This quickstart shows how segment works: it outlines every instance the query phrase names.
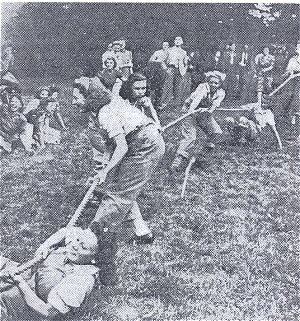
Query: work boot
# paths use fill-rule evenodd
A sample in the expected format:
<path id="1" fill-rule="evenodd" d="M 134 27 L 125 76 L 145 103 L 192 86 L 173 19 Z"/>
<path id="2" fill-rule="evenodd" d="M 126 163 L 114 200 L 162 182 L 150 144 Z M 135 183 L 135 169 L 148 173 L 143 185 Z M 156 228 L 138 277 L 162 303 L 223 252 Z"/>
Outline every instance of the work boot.
<path id="1" fill-rule="evenodd" d="M 209 142 L 206 144 L 206 148 L 209 150 L 213 150 L 215 148 L 215 144 L 211 142 Z"/>
<path id="2" fill-rule="evenodd" d="M 153 232 L 151 232 L 144 235 L 139 236 L 135 235 L 130 242 L 131 243 L 135 245 L 150 244 L 152 244 L 154 240 L 154 236 Z"/>

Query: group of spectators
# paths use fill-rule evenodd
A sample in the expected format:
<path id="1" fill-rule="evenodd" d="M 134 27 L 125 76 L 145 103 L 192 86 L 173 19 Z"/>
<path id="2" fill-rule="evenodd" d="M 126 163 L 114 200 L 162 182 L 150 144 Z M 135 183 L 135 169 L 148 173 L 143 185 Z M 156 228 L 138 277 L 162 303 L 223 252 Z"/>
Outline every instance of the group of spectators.
<path id="1" fill-rule="evenodd" d="M 81 107 L 82 112 L 88 113 L 87 135 L 93 148 L 96 173 L 93 179 L 96 184 L 94 195 L 98 208 L 94 218 L 87 229 L 69 227 L 58 231 L 43 243 L 36 254 L 45 257 L 35 274 L 23 275 L 16 273 L 16 263 L 7 259 L 2 259 L 0 269 L 9 286 L 1 294 L 0 304 L 5 316 L 16 321 L 25 313 L 35 313 L 31 320 L 41 317 L 53 317 L 65 314 L 78 308 L 92 289 L 101 272 L 101 264 L 114 268 L 114 257 L 116 250 L 116 232 L 123 221 L 131 222 L 134 228 L 133 244 L 151 244 L 154 240 L 154 235 L 141 213 L 137 199 L 143 187 L 150 179 L 165 151 L 165 145 L 157 112 L 175 105 L 182 105 L 184 113 L 193 113 L 182 124 L 182 137 L 170 169 L 171 174 L 190 158 L 189 150 L 196 141 L 197 129 L 201 128 L 207 136 L 207 150 L 214 148 L 214 138 L 223 131 L 212 115 L 226 97 L 236 98 L 250 79 L 255 79 L 258 105 L 255 111 L 264 124 L 256 123 L 244 117 L 239 120 L 238 127 L 247 129 L 251 139 L 266 123 L 263 117 L 273 115 L 270 110 L 265 114 L 259 101 L 273 89 L 273 72 L 276 60 L 267 47 L 252 59 L 247 45 L 239 56 L 236 52 L 235 44 L 230 44 L 225 52 L 217 51 L 207 66 L 207 70 L 200 70 L 197 64 L 196 53 L 188 53 L 183 48 L 183 39 L 179 35 L 171 48 L 167 42 L 151 56 L 143 74 L 135 72 L 131 52 L 127 50 L 124 40 L 115 41 L 102 56 L 102 69 L 88 75 L 84 69 L 79 69 L 74 83 L 73 104 Z M 59 144 L 61 132 L 49 126 L 51 117 L 55 117 L 62 128 L 67 129 L 59 112 L 58 89 L 54 86 L 40 88 L 35 97 L 24 108 L 19 83 L 10 71 L 13 56 L 10 48 L 2 62 L 1 86 L 0 144 L 2 152 L 11 152 L 13 140 L 19 139 L 27 151 L 34 152 L 35 148 L 44 148 L 46 143 Z M 300 43 L 298 43 L 295 56 L 289 60 L 284 72 L 285 76 L 298 75 L 300 71 Z M 294 77 L 293 98 L 294 114 L 299 125 L 299 78 Z M 249 73 L 254 67 L 256 77 L 249 77 Z M 148 92 L 148 86 L 152 92 L 154 107 Z M 198 71 L 200 81 L 196 81 L 194 76 Z"/>
<path id="2" fill-rule="evenodd" d="M 50 122 L 52 118 L 56 119 L 62 129 L 66 130 L 67 128 L 60 112 L 59 95 L 59 88 L 53 85 L 40 87 L 35 94 L 34 98 L 32 99 L 24 106 L 21 88 L 19 82 L 15 77 L 12 72 L 14 57 L 12 53 L 12 47 L 8 46 L 5 51 L 1 61 L 1 65 L 0 102 L 0 154 L 13 152 L 14 142 L 20 142 L 28 153 L 32 155 L 36 151 L 45 148 L 46 144 L 59 144 L 61 139 L 60 131 L 50 126 Z"/>
<path id="3" fill-rule="evenodd" d="M 210 50 L 204 54 L 197 50 L 194 51 L 184 50 L 182 38 L 178 37 L 174 40 L 174 45 L 171 49 L 168 42 L 163 42 L 162 49 L 154 52 L 150 59 L 146 69 L 151 79 L 153 77 L 153 88 L 156 93 L 154 102 L 158 107 L 163 109 L 169 102 L 174 92 L 181 98 L 183 94 L 183 99 L 179 99 L 175 104 L 181 104 L 189 93 L 195 89 L 199 83 L 203 81 L 205 72 L 213 70 L 217 70 L 226 74 L 226 79 L 223 86 L 226 92 L 226 100 L 240 100 L 242 104 L 248 103 L 257 99 L 257 93 L 262 92 L 270 93 L 272 89 L 281 83 L 284 79 L 282 76 L 286 69 L 290 56 L 285 47 L 263 46 L 260 53 L 255 53 L 253 47 L 246 44 L 237 50 L 237 45 L 234 43 L 227 44 L 223 50 L 217 48 Z M 175 88 L 172 93 L 170 86 L 175 75 L 174 84 Z M 181 50 L 181 55 L 175 56 Z M 174 58 L 178 60 L 174 64 Z M 162 63 L 159 67 L 156 63 Z M 179 72 L 179 63 L 181 67 Z"/>

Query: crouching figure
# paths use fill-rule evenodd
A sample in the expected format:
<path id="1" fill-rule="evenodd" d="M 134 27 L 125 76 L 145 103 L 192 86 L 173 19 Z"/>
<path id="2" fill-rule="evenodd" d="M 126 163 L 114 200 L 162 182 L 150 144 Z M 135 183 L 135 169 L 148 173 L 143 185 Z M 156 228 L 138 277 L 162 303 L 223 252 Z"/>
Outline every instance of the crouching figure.
<path id="1" fill-rule="evenodd" d="M 247 116 L 242 116 L 237 120 L 232 117 L 225 118 L 225 122 L 227 126 L 228 131 L 232 137 L 234 142 L 239 145 L 245 145 L 252 142 L 256 140 L 261 133 L 264 128 L 268 125 L 271 129 L 277 141 L 279 149 L 282 149 L 282 143 L 280 137 L 276 128 L 276 124 L 275 120 L 274 115 L 271 109 L 262 109 L 259 103 L 251 103 L 246 105 L 240 106 L 248 113 Z"/>
<path id="2" fill-rule="evenodd" d="M 33 132 L 33 126 L 27 122 L 25 117 L 22 112 L 23 104 L 20 94 L 13 93 L 7 96 L 6 102 L 8 103 L 3 103 L 3 98 L 0 107 L 0 153 L 12 153 L 12 142 L 20 140 L 26 151 L 30 153 L 30 154 L 34 153 L 32 146 L 34 142 L 32 138 Z"/>

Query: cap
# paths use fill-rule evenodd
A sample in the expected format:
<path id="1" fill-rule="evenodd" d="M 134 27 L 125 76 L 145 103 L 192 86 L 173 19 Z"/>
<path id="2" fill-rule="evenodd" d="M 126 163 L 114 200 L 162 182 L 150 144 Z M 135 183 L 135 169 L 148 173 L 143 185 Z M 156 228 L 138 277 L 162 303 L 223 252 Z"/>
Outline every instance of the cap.
<path id="1" fill-rule="evenodd" d="M 209 71 L 205 73 L 206 78 L 208 78 L 208 79 L 212 77 L 214 77 L 218 78 L 222 81 L 224 81 L 226 77 L 226 74 L 224 73 L 222 73 L 216 70 L 212 71 Z"/>

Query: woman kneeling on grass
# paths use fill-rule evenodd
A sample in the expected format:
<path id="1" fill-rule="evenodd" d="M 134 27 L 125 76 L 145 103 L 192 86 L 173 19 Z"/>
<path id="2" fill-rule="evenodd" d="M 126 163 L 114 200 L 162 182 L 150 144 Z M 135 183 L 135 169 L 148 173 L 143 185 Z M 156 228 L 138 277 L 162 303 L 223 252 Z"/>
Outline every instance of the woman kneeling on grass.
<path id="1" fill-rule="evenodd" d="M 135 73 L 130 75 L 128 81 L 123 84 L 120 93 L 121 99 L 114 101 L 100 109 L 98 114 L 99 130 L 107 143 L 107 145 L 113 148 L 110 159 L 105 168 L 100 170 L 96 176 L 101 184 L 97 189 L 104 194 L 102 200 L 95 216 L 94 221 L 107 223 L 112 230 L 123 221 L 127 220 L 133 222 L 135 229 L 135 233 L 134 242 L 138 244 L 148 243 L 152 243 L 154 238 L 152 233 L 143 218 L 137 203 L 137 198 L 143 187 L 150 179 L 153 171 L 164 153 L 165 145 L 162 137 L 159 131 L 160 125 L 157 115 L 152 105 L 150 98 L 146 96 L 147 88 L 147 79 L 141 74 Z"/>
<path id="2" fill-rule="evenodd" d="M 0 107 L 0 155 L 2 154 L 11 153 L 13 150 L 13 141 L 20 141 L 24 147 L 27 152 L 32 155 L 35 151 L 31 148 L 34 142 L 32 138 L 33 130 L 33 126 L 27 122 L 25 117 L 22 112 L 23 106 L 22 98 L 19 93 L 5 91 L 5 93 L 0 93 L 1 98 Z"/>
<path id="3" fill-rule="evenodd" d="M 96 281 L 99 277 L 99 269 L 100 271 L 100 281 L 103 276 L 99 268 L 102 267 L 103 259 L 102 243 L 103 239 L 98 223 L 94 222 L 88 229 L 83 229 L 78 227 L 64 228 L 55 233 L 42 244 L 37 251 L 37 255 L 42 255 L 47 258 L 38 266 L 36 273 L 23 272 L 22 274 L 15 274 L 14 272 L 18 263 L 5 258 L 1 257 L 1 277 L 5 279 L 7 283 L 7 288 L 0 294 L 1 320 L 9 320 L 13 321 L 22 320 L 40 320 L 45 318 L 50 319 L 71 312 L 75 312 L 81 305 L 92 290 Z"/>

